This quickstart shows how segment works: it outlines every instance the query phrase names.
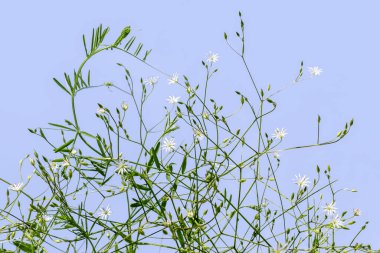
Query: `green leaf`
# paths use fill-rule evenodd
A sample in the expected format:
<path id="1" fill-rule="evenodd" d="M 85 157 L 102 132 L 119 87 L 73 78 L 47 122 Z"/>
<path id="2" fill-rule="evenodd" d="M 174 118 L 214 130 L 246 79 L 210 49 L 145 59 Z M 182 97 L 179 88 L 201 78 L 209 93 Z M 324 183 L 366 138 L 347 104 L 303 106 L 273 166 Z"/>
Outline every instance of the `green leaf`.
<path id="1" fill-rule="evenodd" d="M 16 240 L 14 242 L 13 240 L 13 244 L 17 247 L 17 249 L 23 250 L 21 251 L 26 252 L 34 253 L 35 251 L 35 249 L 33 245 L 31 244 L 26 243 L 21 241 Z"/>
<path id="2" fill-rule="evenodd" d="M 177 231 L 177 235 L 180 243 L 182 248 L 183 247 L 185 246 L 184 236 L 183 238 L 182 231 L 178 229 Z"/>
<path id="3" fill-rule="evenodd" d="M 74 142 L 74 139 L 71 139 L 71 140 L 65 143 L 61 146 L 57 148 L 54 149 L 55 154 L 56 153 L 61 151 L 71 144 L 72 143 Z"/>
<path id="4" fill-rule="evenodd" d="M 149 199 L 139 201 L 135 199 L 135 201 L 138 201 L 136 202 L 131 204 L 130 207 L 134 207 L 145 206 L 149 201 Z"/>
<path id="5" fill-rule="evenodd" d="M 187 163 L 187 154 L 186 154 L 183 159 L 181 166 L 181 173 L 184 174 L 186 169 Z"/>
<path id="6" fill-rule="evenodd" d="M 68 130 L 73 131 L 75 131 L 75 129 L 70 128 L 59 124 L 53 123 L 48 123 L 49 125 L 57 127 Z"/>
<path id="7" fill-rule="evenodd" d="M 150 154 L 151 152 L 151 156 L 152 156 L 158 170 L 160 168 L 160 164 L 159 160 L 157 156 L 157 154 L 160 144 L 160 142 L 158 142 L 155 148 L 152 148 Z"/>
<path id="8" fill-rule="evenodd" d="M 53 79 L 57 85 L 70 95 L 72 94 L 55 78 L 53 78 Z"/>
<path id="9" fill-rule="evenodd" d="M 134 187 L 141 190 L 148 191 L 150 190 L 150 188 L 146 186 L 134 183 Z"/>

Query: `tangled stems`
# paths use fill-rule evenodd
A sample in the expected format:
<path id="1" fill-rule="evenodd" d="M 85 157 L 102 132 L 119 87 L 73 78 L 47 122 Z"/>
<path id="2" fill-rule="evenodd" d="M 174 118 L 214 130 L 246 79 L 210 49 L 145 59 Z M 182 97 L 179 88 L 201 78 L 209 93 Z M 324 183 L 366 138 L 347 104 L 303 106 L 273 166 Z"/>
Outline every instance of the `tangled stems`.
<path id="1" fill-rule="evenodd" d="M 54 153 L 50 159 L 36 153 L 27 157 L 40 184 L 39 193 L 29 192 L 31 176 L 26 184 L 13 184 L 1 179 L 9 188 L 6 202 L 0 213 L 1 221 L 2 249 L 20 252 L 180 252 L 286 252 L 355 251 L 372 252 L 370 246 L 355 242 L 365 227 L 360 229 L 347 244 L 338 243 L 337 236 L 342 229 L 350 229 L 358 212 L 349 217 L 346 212 L 338 213 L 335 207 L 336 195 L 341 190 L 335 190 L 329 167 L 325 171 L 323 180 L 319 166 L 316 171 L 316 179 L 311 183 L 306 176 L 296 178 L 297 190 L 289 195 L 281 191 L 281 181 L 277 174 L 281 160 L 275 155 L 286 134 L 285 130 L 278 129 L 271 138 L 266 132 L 265 120 L 277 107 L 270 94 L 270 88 L 265 92 L 257 86 L 245 57 L 245 40 L 244 23 L 239 12 L 241 31 L 236 34 L 238 39 L 237 50 L 224 35 L 227 44 L 239 57 L 255 92 L 255 97 L 249 97 L 236 90 L 237 99 L 240 103 L 240 108 L 231 114 L 224 113 L 229 109 L 218 104 L 208 91 L 216 71 L 217 54 L 213 54 L 202 64 L 206 71 L 206 80 L 200 90 L 186 75 L 180 80 L 146 62 L 151 50 L 143 52 L 141 43 L 136 44 L 136 36 L 130 36 L 131 29 L 127 26 L 115 41 L 107 46 L 103 44 L 109 29 L 101 26 L 93 30 L 90 47 L 83 36 L 86 57 L 72 77 L 65 73 L 65 84 L 54 78 L 55 83 L 70 96 L 73 121 L 65 120 L 65 124 L 49 123 L 53 128 L 30 129 L 31 133 L 38 135 L 50 145 Z M 182 88 L 187 97 L 183 102 L 174 97 L 169 101 L 172 105 L 156 123 L 144 113 L 149 110 L 147 101 L 154 92 L 156 79 L 146 82 L 141 78 L 138 87 L 127 66 L 118 63 L 124 72 L 125 87 L 107 82 L 103 85 L 92 85 L 90 70 L 85 78 L 84 69 L 93 57 L 111 50 L 122 52 L 170 79 L 170 83 Z M 104 129 L 90 129 L 85 131 L 78 118 L 76 110 L 77 92 L 104 86 L 119 91 L 126 96 L 126 101 L 132 101 L 131 106 L 124 103 L 113 111 L 100 104 L 96 116 L 104 124 Z M 282 152 L 295 149 L 327 145 L 337 142 L 346 136 L 352 125 L 352 120 L 335 138 L 321 142 L 318 117 L 317 143 L 281 148 Z M 252 120 L 247 126 L 234 126 L 234 116 L 248 112 Z M 51 130 L 59 130 L 61 137 L 52 138 L 44 133 Z M 321 197 L 326 195 L 331 203 L 323 206 Z M 134 121 L 125 119 L 133 112 L 137 115 Z M 302 66 L 297 81 L 302 77 Z"/>

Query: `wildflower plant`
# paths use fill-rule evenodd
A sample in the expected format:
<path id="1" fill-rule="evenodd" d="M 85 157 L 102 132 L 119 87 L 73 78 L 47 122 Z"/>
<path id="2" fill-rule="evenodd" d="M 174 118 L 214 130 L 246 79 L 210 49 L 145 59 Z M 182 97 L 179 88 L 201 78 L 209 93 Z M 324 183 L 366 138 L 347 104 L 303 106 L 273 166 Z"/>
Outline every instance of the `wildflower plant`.
<path id="1" fill-rule="evenodd" d="M 53 78 L 54 81 L 71 100 L 72 117 L 61 123 L 49 123 L 49 128 L 28 129 L 32 133 L 45 140 L 54 152 L 50 158 L 36 152 L 30 157 L 30 166 L 43 191 L 33 195 L 28 181 L 13 184 L 4 179 L 0 180 L 9 187 L 6 193 L 6 203 L 1 208 L 1 252 L 189 252 L 350 252 L 372 252 L 372 248 L 357 241 L 366 224 L 353 234 L 350 241 L 342 242 L 337 239 L 341 230 L 349 230 L 360 213 L 359 209 L 349 212 L 337 210 L 337 190 L 329 167 L 322 171 L 317 165 L 314 176 L 308 169 L 308 176 L 299 174 L 290 182 L 280 182 L 277 175 L 281 163 L 280 155 L 290 150 L 328 145 L 338 142 L 348 134 L 353 124 L 353 119 L 330 139 L 321 141 L 319 127 L 322 119 L 318 117 L 317 142 L 306 145 L 278 149 L 285 139 L 296 134 L 286 132 L 285 128 L 278 128 L 273 132 L 263 123 L 277 107 L 271 87 L 262 88 L 256 84 L 247 63 L 245 52 L 245 25 L 239 12 L 240 31 L 236 33 L 237 42 L 232 43 L 225 32 L 224 39 L 242 63 L 243 69 L 250 78 L 252 91 L 249 95 L 239 91 L 229 98 L 238 100 L 240 108 L 232 114 L 207 92 L 218 65 L 219 54 L 210 52 L 202 63 L 206 76 L 204 81 L 195 82 L 185 75 L 169 74 L 147 62 L 151 50 L 144 50 L 142 45 L 127 26 L 115 40 L 108 38 L 109 28 L 99 27 L 93 30 L 90 40 L 83 35 L 85 58 L 71 75 L 65 73 L 63 79 Z M 145 78 L 131 72 L 126 64 L 116 63 L 124 76 L 125 84 L 93 85 L 88 63 L 98 55 L 111 50 L 122 53 L 155 71 L 152 76 Z M 123 93 L 120 108 L 108 108 L 100 103 L 94 114 L 105 129 L 85 129 L 77 113 L 77 95 L 91 88 L 105 88 Z M 171 104 L 159 122 L 153 122 L 146 118 L 149 97 L 162 79 L 167 79 L 169 84 L 179 86 L 186 95 L 181 97 L 170 96 L 167 101 Z M 253 120 L 247 125 L 232 123 L 240 111 Z M 310 74 L 317 76 L 323 72 L 319 67 L 310 67 Z M 126 120 L 126 115 L 134 113 L 137 118 L 132 122 Z M 294 186 L 294 192 L 286 195 L 282 189 Z M 303 62 L 295 81 L 302 80 Z M 51 137 L 58 132 L 60 137 Z"/>

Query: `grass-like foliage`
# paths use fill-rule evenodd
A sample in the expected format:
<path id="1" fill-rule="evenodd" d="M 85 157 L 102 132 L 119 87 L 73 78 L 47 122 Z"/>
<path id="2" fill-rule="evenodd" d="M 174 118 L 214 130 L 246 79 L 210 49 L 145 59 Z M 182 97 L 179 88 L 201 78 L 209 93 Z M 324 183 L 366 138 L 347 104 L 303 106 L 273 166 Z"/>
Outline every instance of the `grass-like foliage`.
<path id="1" fill-rule="evenodd" d="M 1 178 L 2 183 L 8 187 L 0 212 L 1 252 L 193 252 L 351 252 L 374 252 L 369 245 L 362 244 L 357 241 L 366 224 L 352 226 L 360 213 L 359 209 L 341 212 L 336 206 L 336 194 L 343 189 L 335 189 L 330 167 L 321 170 L 317 165 L 313 176 L 299 175 L 294 178 L 293 193 L 289 193 L 290 182 L 279 179 L 280 155 L 289 150 L 314 147 L 332 144 L 346 137 L 353 123 L 352 119 L 332 139 L 322 140 L 319 132 L 320 116 L 317 120 L 316 142 L 309 145 L 279 148 L 287 133 L 281 127 L 267 135 L 264 122 L 276 108 L 275 96 L 278 92 L 269 87 L 261 88 L 256 85 L 245 56 L 245 26 L 240 13 L 240 31 L 233 35 L 233 40 L 225 33 L 224 38 L 229 48 L 234 51 L 250 81 L 249 95 L 238 92 L 223 95 L 237 104 L 239 108 L 225 108 L 208 93 L 209 84 L 217 73 L 219 54 L 211 53 L 202 63 L 206 79 L 195 84 L 186 75 L 168 74 L 150 64 L 147 59 L 151 51 L 145 49 L 132 34 L 134 30 L 127 26 L 116 39 L 108 38 L 109 29 L 101 26 L 93 30 L 91 38 L 83 36 L 85 59 L 74 72 L 52 80 L 71 98 L 72 117 L 61 123 L 50 123 L 47 128 L 28 129 L 31 133 L 40 136 L 51 148 L 52 154 L 47 157 L 36 152 L 21 161 L 27 160 L 34 169 L 32 175 L 16 184 Z M 122 53 L 155 71 L 157 75 L 145 79 L 138 77 L 124 64 L 117 63 L 125 78 L 122 85 L 107 82 L 101 85 L 93 85 L 87 63 L 99 54 L 112 51 Z M 104 129 L 84 129 L 77 112 L 77 94 L 96 87 L 121 92 L 125 98 L 119 108 L 109 108 L 100 104 L 95 116 L 104 125 Z M 183 88 L 184 98 L 171 96 L 160 120 L 154 122 L 146 113 L 157 114 L 159 110 L 147 102 L 157 87 L 160 77 L 168 80 L 169 84 Z M 294 83 L 301 82 L 305 75 L 302 62 Z M 313 67 L 308 69 L 314 78 L 321 73 L 321 68 Z M 347 242 L 340 237 L 341 232 L 353 234 Z M 235 120 L 243 115 L 250 121 Z"/>

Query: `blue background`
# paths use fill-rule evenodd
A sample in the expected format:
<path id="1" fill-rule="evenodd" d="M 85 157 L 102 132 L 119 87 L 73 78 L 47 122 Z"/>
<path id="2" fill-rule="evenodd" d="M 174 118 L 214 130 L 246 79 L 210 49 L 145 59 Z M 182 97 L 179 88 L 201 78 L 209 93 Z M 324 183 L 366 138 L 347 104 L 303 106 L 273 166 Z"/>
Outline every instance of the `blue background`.
<path id="1" fill-rule="evenodd" d="M 201 81 L 205 75 L 199 62 L 209 50 L 220 53 L 218 65 L 221 73 L 214 79 L 212 91 L 217 96 L 243 86 L 248 79 L 243 75 L 242 66 L 224 42 L 223 32 L 233 33 L 239 29 L 238 10 L 242 11 L 247 29 L 247 57 L 258 85 L 265 88 L 269 82 L 274 90 L 291 82 L 297 74 L 301 59 L 305 62 L 305 66 L 319 66 L 324 70 L 320 77 L 307 80 L 277 95 L 278 109 L 268 123 L 268 133 L 276 127 L 285 127 L 288 133 L 282 147 L 315 142 L 316 115 L 322 115 L 322 138 L 327 139 L 334 136 L 351 118 L 355 118 L 354 130 L 341 142 L 332 146 L 286 152 L 281 154 L 282 162 L 281 173 L 289 176 L 289 187 L 294 187 L 290 181 L 296 173 L 313 175 L 317 163 L 323 168 L 330 164 L 339 187 L 357 188 L 360 192 L 353 194 L 339 194 L 337 204 L 339 210 L 351 210 L 357 207 L 363 211 L 359 221 L 371 221 L 359 240 L 372 244 L 374 248 L 380 248 L 379 183 L 380 176 L 378 148 L 379 134 L 379 85 L 380 53 L 379 46 L 380 2 L 376 0 L 350 1 L 337 0 L 303 1 L 299 0 L 279 1 L 202 1 L 198 0 L 152 1 L 15 1 L 0 2 L 1 39 L 0 44 L 0 65 L 1 83 L 0 102 L 1 176 L 15 182 L 19 181 L 18 162 L 22 157 L 36 149 L 42 153 L 49 151 L 46 144 L 28 132 L 27 128 L 47 126 L 47 122 L 58 122 L 70 117 L 69 97 L 51 81 L 54 76 L 61 78 L 64 71 L 69 72 L 80 63 L 84 56 L 81 36 L 100 24 L 111 27 L 111 37 L 115 39 L 124 26 L 131 25 L 135 34 L 148 48 L 152 48 L 151 63 L 170 73 L 177 72 Z M 112 71 L 116 68 L 100 67 L 112 62 L 110 58 L 101 58 L 94 68 L 99 80 L 108 81 L 121 73 Z M 79 105 L 85 111 L 96 112 L 96 101 L 112 103 L 112 92 L 102 95 L 98 94 L 86 103 L 87 95 Z M 174 92 L 167 84 L 165 77 L 161 77 L 157 89 L 163 100 Z M 156 74 L 142 67 L 132 66 L 144 76 Z M 131 64 L 128 59 L 124 58 L 125 64 Z"/>

